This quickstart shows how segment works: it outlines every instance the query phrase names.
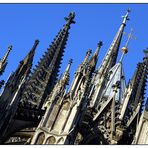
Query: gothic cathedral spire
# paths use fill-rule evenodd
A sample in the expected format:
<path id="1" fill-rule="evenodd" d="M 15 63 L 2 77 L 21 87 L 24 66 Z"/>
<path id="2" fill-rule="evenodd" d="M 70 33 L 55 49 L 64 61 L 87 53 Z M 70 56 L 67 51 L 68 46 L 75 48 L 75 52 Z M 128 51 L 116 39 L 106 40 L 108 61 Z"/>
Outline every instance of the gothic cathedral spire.
<path id="1" fill-rule="evenodd" d="M 1 76 L 4 71 L 7 64 L 7 59 L 9 54 L 12 49 L 12 46 L 9 46 L 7 51 L 3 58 L 0 60 L 0 74 Z"/>
<path id="2" fill-rule="evenodd" d="M 123 16 L 123 20 L 114 39 L 105 56 L 98 70 L 96 75 L 95 76 L 94 80 L 95 82 L 94 81 L 95 86 L 91 88 L 95 89 L 93 91 L 92 89 L 93 94 L 89 96 L 94 99 L 92 99 L 91 102 L 91 107 L 96 106 L 96 102 L 97 103 L 102 92 L 101 90 L 102 90 L 106 83 L 107 79 L 106 80 L 109 70 L 115 65 L 119 49 L 121 41 L 123 34 L 124 28 L 126 25 L 126 21 L 129 20 L 129 14 L 130 10 L 127 10 L 127 12 L 125 16 Z"/>
<path id="3" fill-rule="evenodd" d="M 10 125 L 8 124 L 14 116 L 16 112 L 20 98 L 19 96 L 22 90 L 22 88 L 30 72 L 30 70 L 32 66 L 33 59 L 35 51 L 36 48 L 39 42 L 40 41 L 36 40 L 32 48 L 25 58 L 21 61 L 18 67 L 15 72 L 12 73 L 9 78 L 4 87 L 4 89 L 0 97 L 0 120 L 2 121 L 0 124 L 0 132 L 3 137 L 8 127 L 7 125 L 4 130 L 3 126 L 4 126 L 6 121 L 8 122 L 5 124 Z"/>
<path id="4" fill-rule="evenodd" d="M 71 12 L 68 17 L 65 17 L 66 23 L 60 31 L 52 43 L 38 63 L 38 64 L 34 70 L 27 83 L 25 89 L 21 98 L 21 104 L 22 106 L 26 106 L 29 104 L 36 108 L 41 108 L 47 96 L 51 91 L 57 79 L 57 77 L 60 65 L 64 51 L 65 46 L 68 38 L 70 26 L 71 24 L 75 23 L 74 21 L 75 13 L 73 12 Z"/>

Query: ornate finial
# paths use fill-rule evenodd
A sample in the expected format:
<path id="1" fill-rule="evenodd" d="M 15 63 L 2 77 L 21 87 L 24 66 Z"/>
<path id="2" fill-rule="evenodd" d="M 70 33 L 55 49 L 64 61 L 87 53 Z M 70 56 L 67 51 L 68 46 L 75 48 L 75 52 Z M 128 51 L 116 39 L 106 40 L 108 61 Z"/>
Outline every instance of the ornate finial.
<path id="1" fill-rule="evenodd" d="M 73 61 L 73 59 L 70 59 L 68 63 L 67 67 L 65 71 L 66 73 L 69 72 L 70 67 Z"/>
<path id="2" fill-rule="evenodd" d="M 98 46 L 100 49 L 103 44 L 103 42 L 101 41 L 99 41 Z"/>
<path id="3" fill-rule="evenodd" d="M 68 24 L 72 23 L 75 24 L 74 17 L 75 19 L 75 12 L 70 12 L 68 17 L 63 18 L 67 21 Z"/>
<path id="4" fill-rule="evenodd" d="M 99 51 L 103 44 L 103 42 L 101 41 L 99 41 L 97 47 L 96 52 L 95 50 L 95 55 L 98 56 Z"/>
<path id="5" fill-rule="evenodd" d="M 148 48 L 147 46 L 146 50 L 143 50 L 145 54 L 146 57 L 148 57 Z"/>
<path id="6" fill-rule="evenodd" d="M 88 49 L 88 52 L 87 50 L 86 55 L 90 56 L 91 52 L 92 54 L 92 49 Z"/>
<path id="7" fill-rule="evenodd" d="M 39 40 L 37 40 L 39 39 L 35 40 L 35 44 L 39 44 Z"/>
<path id="8" fill-rule="evenodd" d="M 11 51 L 13 46 L 11 44 L 8 48 L 9 51 Z"/>
<path id="9" fill-rule="evenodd" d="M 70 59 L 69 62 L 69 64 L 72 64 L 73 60 L 74 59 Z"/>
<path id="10" fill-rule="evenodd" d="M 128 8 L 125 16 L 122 16 L 123 20 L 123 22 L 121 23 L 126 24 L 126 20 L 129 20 L 129 16 L 128 16 L 131 11 L 130 7 L 129 10 Z"/>
<path id="11" fill-rule="evenodd" d="M 129 8 L 128 7 L 127 12 L 131 12 L 131 8 Z"/>
<path id="12" fill-rule="evenodd" d="M 100 41 L 99 40 L 98 47 L 95 53 L 98 55 L 100 49 L 103 45 L 103 43 L 104 42 Z"/>

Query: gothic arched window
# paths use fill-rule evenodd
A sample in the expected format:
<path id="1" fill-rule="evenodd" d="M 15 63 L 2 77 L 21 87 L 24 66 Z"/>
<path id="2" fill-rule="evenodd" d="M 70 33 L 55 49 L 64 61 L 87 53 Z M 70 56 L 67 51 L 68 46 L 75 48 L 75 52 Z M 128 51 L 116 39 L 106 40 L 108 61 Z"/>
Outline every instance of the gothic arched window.
<path id="1" fill-rule="evenodd" d="M 57 142 L 57 144 L 63 144 L 64 140 L 64 138 L 62 136 Z"/>
<path id="2" fill-rule="evenodd" d="M 43 132 L 41 132 L 38 136 L 36 142 L 36 144 L 43 144 L 43 142 L 45 138 L 45 136 Z"/>
<path id="3" fill-rule="evenodd" d="M 66 117 L 69 111 L 70 106 L 70 102 L 69 101 L 65 101 L 62 105 L 60 109 L 60 111 L 55 123 L 54 128 L 55 129 L 57 130 L 61 130 L 62 129 L 66 119 Z"/>
<path id="4" fill-rule="evenodd" d="M 48 138 L 47 139 L 45 144 L 55 144 L 56 140 L 54 136 L 52 136 Z"/>
<path id="5" fill-rule="evenodd" d="M 69 110 L 70 104 L 71 103 L 67 101 L 63 103 L 62 110 Z"/>

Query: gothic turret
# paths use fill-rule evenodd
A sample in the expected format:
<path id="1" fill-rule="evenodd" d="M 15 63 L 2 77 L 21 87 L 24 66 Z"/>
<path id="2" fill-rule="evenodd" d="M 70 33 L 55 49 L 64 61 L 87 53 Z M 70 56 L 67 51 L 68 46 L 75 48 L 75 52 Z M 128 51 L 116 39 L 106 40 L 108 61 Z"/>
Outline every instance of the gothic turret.
<path id="1" fill-rule="evenodd" d="M 124 29 L 124 28 L 126 25 L 126 21 L 129 20 L 129 14 L 130 10 L 127 10 L 127 12 L 125 16 L 123 16 L 123 21 L 112 43 L 111 44 L 111 45 L 106 54 L 98 70 L 97 69 L 97 74 L 95 75 L 94 82 L 93 82 L 95 86 L 92 86 L 92 94 L 90 94 L 91 99 L 91 103 L 90 105 L 91 107 L 95 107 L 97 105 L 98 101 L 100 98 L 102 91 L 103 88 L 104 90 L 107 80 L 108 80 L 107 77 L 108 74 L 110 69 L 115 65 L 121 41 Z"/>
<path id="2" fill-rule="evenodd" d="M 71 89 L 70 90 L 72 95 L 74 91 L 77 95 L 77 92 L 81 86 L 80 84 L 82 84 L 82 80 L 84 84 L 83 76 L 84 77 L 88 77 L 89 81 L 95 69 L 95 67 L 97 63 L 99 51 L 102 45 L 102 44 L 101 40 L 98 44 L 96 51 L 94 53 L 90 59 L 89 58 L 92 51 L 91 50 L 91 49 L 88 50 L 84 59 L 84 60 L 79 66 L 76 72 L 74 80 L 71 86 Z"/>
<path id="3" fill-rule="evenodd" d="M 98 61 L 98 56 L 101 46 L 102 48 L 103 42 L 101 41 L 99 41 L 98 45 L 96 49 L 96 50 L 91 58 L 90 57 L 89 66 L 90 64 L 92 68 L 93 67 L 92 71 L 93 70 L 94 71 L 97 63 Z"/>
<path id="4" fill-rule="evenodd" d="M 22 90 L 23 85 L 25 82 L 30 72 L 31 66 L 32 68 L 32 63 L 35 51 L 36 48 L 39 42 L 40 41 L 36 40 L 33 47 L 32 48 L 25 58 L 21 61 L 18 67 L 15 72 L 13 72 L 6 83 L 5 87 L 4 85 L 4 90 L 1 95 L 0 98 L 0 120 L 2 121 L 0 124 L 1 137 L 2 136 L 4 136 L 4 131 L 6 131 L 8 127 L 5 127 L 5 129 L 3 129 L 3 125 L 7 122 L 7 125 L 14 116 L 16 112 L 17 106 L 18 108 L 18 103 L 20 98 L 19 96 Z"/>
<path id="5" fill-rule="evenodd" d="M 119 143 L 121 144 L 126 143 L 128 144 L 132 142 L 134 143 L 136 141 L 133 141 L 136 130 L 137 130 L 138 125 L 140 125 L 141 121 L 139 123 L 140 117 L 143 118 L 141 114 L 142 114 L 144 98 L 146 83 L 148 68 L 148 50 L 145 50 L 145 52 L 146 56 L 144 58 L 142 63 L 138 63 L 137 69 L 136 70 L 132 79 L 129 83 L 124 94 L 124 97 L 122 103 L 121 101 L 120 111 L 119 109 L 120 114 L 119 116 L 119 120 L 121 120 L 121 124 L 120 127 L 124 128 L 124 133 L 122 138 L 120 142 Z M 127 141 L 124 139 L 128 139 Z M 138 133 L 140 132 L 138 131 L 137 131 Z"/>
<path id="6" fill-rule="evenodd" d="M 148 126 L 147 128 L 148 122 L 148 98 L 147 98 L 144 110 L 139 120 L 139 122 L 136 127 L 136 131 L 133 142 L 131 143 L 134 144 L 148 144 Z"/>
<path id="7" fill-rule="evenodd" d="M 147 74 L 148 64 L 148 50 L 143 51 L 145 52 L 146 56 L 144 57 L 144 61 L 142 63 L 138 63 L 137 68 L 132 79 L 129 83 L 128 87 L 125 93 L 125 98 L 124 98 L 122 107 L 121 112 L 120 119 L 124 119 L 124 117 L 128 111 L 128 109 L 132 111 L 132 112 L 137 110 L 135 109 L 138 107 L 138 103 L 141 106 L 144 100 L 145 89 L 146 85 Z M 136 114 L 140 111 L 140 107 L 139 109 Z M 127 118 L 129 118 L 128 116 Z M 129 123 L 131 123 L 130 121 Z"/>
<path id="8" fill-rule="evenodd" d="M 71 12 L 68 17 L 65 18 L 66 22 L 66 23 L 60 31 L 52 43 L 38 63 L 38 64 L 32 73 L 32 74 L 29 79 L 24 90 L 23 94 L 21 98 L 21 104 L 22 106 L 26 106 L 30 105 L 35 108 L 41 108 L 47 96 L 51 91 L 57 79 L 57 77 L 60 65 L 64 51 L 65 46 L 68 38 L 70 26 L 72 23 L 76 23 L 74 21 L 75 13 L 73 12 Z"/>
<path id="9" fill-rule="evenodd" d="M 54 88 L 50 94 L 46 103 L 45 106 L 47 108 L 45 114 L 42 119 L 40 123 L 37 128 L 33 138 L 31 142 L 31 144 L 54 144 L 62 142 L 62 141 L 64 139 L 60 137 L 63 135 L 64 137 L 63 131 L 64 121 L 66 118 L 66 108 L 71 107 L 66 104 L 66 100 L 65 101 L 64 100 L 65 94 L 65 88 L 68 83 L 69 79 L 69 72 L 72 61 L 73 60 L 70 60 L 66 69 L 61 79 L 59 80 L 58 81 L 54 87 Z M 61 134 L 57 138 L 54 134 L 55 132 L 56 136 L 57 134 Z M 63 100 L 65 102 L 65 106 L 62 107 L 63 102 Z M 63 109 L 63 113 L 62 115 L 61 111 L 59 111 Z M 45 137 L 46 134 L 46 139 Z M 60 140 L 61 138 L 62 140 Z"/>
<path id="10" fill-rule="evenodd" d="M 67 68 L 64 75 L 60 81 L 56 84 L 50 96 L 49 101 L 45 115 L 39 125 L 37 132 L 32 140 L 32 144 L 70 144 L 74 143 L 77 133 L 78 129 L 78 124 L 80 120 L 80 118 L 84 110 L 85 107 L 86 109 L 87 99 L 86 94 L 88 86 L 88 83 L 92 73 L 95 68 L 96 63 L 99 50 L 102 44 L 100 42 L 94 55 L 89 59 L 90 54 L 92 50 L 88 50 L 85 57 L 83 61 L 78 68 L 75 75 L 73 82 L 69 91 L 64 93 L 63 94 L 63 89 L 61 89 L 61 85 L 63 81 L 65 81 L 66 76 L 70 66 L 69 64 Z M 45 130 L 49 131 L 45 133 Z M 43 136 L 45 137 L 47 138 L 43 138 Z M 44 128 L 44 130 L 41 129 Z"/>
<path id="11" fill-rule="evenodd" d="M 20 62 L 19 66 L 15 73 L 15 75 L 19 77 L 23 75 L 27 75 L 28 77 L 28 75 L 31 71 L 30 72 L 32 65 L 33 59 L 37 45 L 39 44 L 39 40 L 35 40 L 35 42 L 32 48 L 25 58 L 21 61 Z"/>
<path id="12" fill-rule="evenodd" d="M 27 78 L 28 74 L 29 75 L 31 67 L 32 67 L 32 63 L 35 51 L 36 48 L 39 42 L 40 41 L 36 40 L 32 48 L 25 58 L 21 61 L 18 67 L 15 72 L 12 73 L 7 81 L 5 86 L 4 89 L 4 90 L 1 95 L 1 99 L 0 102 L 6 100 L 7 97 L 5 96 L 10 96 L 7 94 L 13 93 L 15 91 L 22 80 L 22 79 Z"/>
<path id="13" fill-rule="evenodd" d="M 85 68 L 86 64 L 88 64 L 89 58 L 92 51 L 90 48 L 86 53 L 86 55 L 83 61 L 79 66 L 75 74 L 75 77 L 71 85 L 70 92 L 71 90 L 71 94 L 74 94 L 72 93 L 76 91 L 76 88 L 77 90 L 79 86 L 78 83 L 80 84 L 81 83 L 80 80 L 82 76 L 84 68 Z"/>
<path id="14" fill-rule="evenodd" d="M 69 73 L 70 68 L 72 63 L 72 59 L 70 59 L 68 64 L 63 75 L 57 82 L 54 87 L 54 88 L 50 94 L 47 101 L 44 103 L 44 107 L 47 107 L 47 104 L 50 104 L 48 103 L 54 101 L 57 96 L 59 97 L 60 93 L 65 93 L 65 89 L 67 84 L 68 86 L 70 74 Z M 49 99 L 50 98 L 52 99 Z"/>
<path id="15" fill-rule="evenodd" d="M 12 49 L 12 46 L 9 46 L 7 51 L 3 58 L 0 60 L 0 74 L 1 76 L 4 71 L 6 67 L 7 63 L 7 59 L 9 54 Z"/>

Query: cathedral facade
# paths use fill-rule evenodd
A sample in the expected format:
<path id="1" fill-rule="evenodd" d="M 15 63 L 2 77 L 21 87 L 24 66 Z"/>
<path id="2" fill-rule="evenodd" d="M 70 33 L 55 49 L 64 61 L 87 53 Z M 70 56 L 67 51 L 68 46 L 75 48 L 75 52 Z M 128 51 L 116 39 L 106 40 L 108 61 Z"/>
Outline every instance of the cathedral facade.
<path id="1" fill-rule="evenodd" d="M 144 50 L 145 55 L 143 61 L 139 62 L 131 80 L 126 84 L 122 63 L 128 51 L 128 46 L 129 42 L 132 37 L 132 30 L 129 34 L 124 47 L 121 48 L 122 56 L 118 62 L 117 58 L 124 30 L 129 19 L 130 10 L 127 10 L 112 42 L 99 68 L 96 68 L 99 52 L 104 42 L 99 41 L 93 54 L 90 48 L 84 56 L 84 59 L 78 67 L 75 73 L 72 83 L 69 85 L 70 75 L 69 71 L 72 64 L 72 59 L 70 59 L 62 76 L 58 80 L 58 74 L 63 55 L 64 55 L 66 45 L 71 27 L 74 23 L 75 13 L 71 12 L 65 19 L 66 23 L 62 27 L 33 70 L 32 69 L 32 64 L 36 49 L 39 43 L 39 39 L 35 41 L 30 51 L 20 63 L 15 71 L 11 73 L 7 81 L 1 80 L 0 83 L 0 87 L 4 87 L 0 96 L 0 144 L 78 144 L 82 145 L 89 144 L 148 144 L 148 99 L 145 98 L 146 85 L 148 73 L 148 49 Z M 10 46 L 4 57 L 0 60 L 0 75 L 4 74 L 7 63 L 7 58 L 13 46 Z M 66 89 L 68 84 L 70 89 Z"/>

